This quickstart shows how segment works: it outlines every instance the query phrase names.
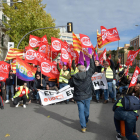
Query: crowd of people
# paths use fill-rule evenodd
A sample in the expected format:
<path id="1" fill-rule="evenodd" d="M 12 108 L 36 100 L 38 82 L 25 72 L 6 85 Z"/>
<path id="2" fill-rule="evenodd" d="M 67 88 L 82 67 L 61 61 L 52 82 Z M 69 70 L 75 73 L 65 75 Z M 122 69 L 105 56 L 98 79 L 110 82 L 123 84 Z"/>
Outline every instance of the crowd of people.
<path id="1" fill-rule="evenodd" d="M 4 82 L 0 82 L 0 101 L 1 109 L 5 109 L 4 108 L 3 98 L 5 101 L 5 103 L 9 103 L 11 97 L 11 100 L 15 106 L 15 107 L 19 107 L 20 101 L 23 101 L 23 108 L 26 108 L 26 102 L 31 103 L 32 100 L 36 100 L 36 102 L 41 104 L 39 93 L 40 90 L 55 90 L 57 91 L 62 88 L 68 85 L 69 85 L 74 88 L 74 92 L 72 101 L 78 105 L 79 116 L 82 132 L 86 132 L 86 126 L 88 122 L 89 115 L 90 101 L 95 97 L 98 104 L 103 97 L 104 95 L 104 104 L 107 104 L 109 102 L 109 98 L 111 98 L 112 103 L 116 103 L 117 99 L 116 97 L 118 93 L 122 96 L 121 97 L 125 96 L 126 94 L 132 96 L 137 96 L 139 99 L 140 93 L 140 81 L 138 80 L 137 79 L 137 83 L 134 87 L 128 88 L 131 81 L 132 77 L 131 75 L 127 74 L 127 68 L 122 68 L 121 63 L 120 65 L 120 60 L 119 58 L 116 67 L 113 61 L 109 58 L 108 59 L 103 61 L 103 65 L 100 65 L 99 61 L 94 59 L 93 55 L 89 55 L 90 61 L 90 66 L 88 70 L 86 70 L 87 68 L 87 64 L 84 58 L 84 65 L 78 64 L 77 66 L 75 63 L 75 58 L 73 59 L 71 68 L 70 68 L 65 64 L 63 64 L 62 70 L 59 65 L 60 61 L 59 59 L 57 62 L 57 68 L 60 73 L 59 79 L 55 79 L 50 77 L 48 77 L 42 74 L 40 66 L 37 67 L 37 71 L 36 72 L 34 81 L 27 82 L 19 79 L 16 79 L 16 75 L 15 74 L 14 75 L 12 70 L 10 70 L 9 76 L 6 81 L 4 84 Z M 107 82 L 108 88 L 109 89 L 102 89 L 94 90 L 94 87 L 91 78 L 93 74 L 97 74 L 98 73 L 104 73 Z M 68 104 L 70 100 L 66 100 L 65 103 Z M 6 97 L 4 97 L 4 94 L 6 90 Z M 119 136 L 118 139 L 119 140 Z"/>
<path id="2" fill-rule="evenodd" d="M 78 67 L 82 65 L 81 64 L 75 65 L 75 57 L 72 62 L 72 66 L 70 70 L 66 64 L 64 64 L 61 70 L 59 66 L 60 60 L 57 61 L 57 68 L 60 73 L 59 79 L 55 79 L 50 77 L 48 77 L 42 74 L 40 66 L 37 67 L 37 70 L 35 76 L 36 77 L 34 81 L 29 81 L 31 82 L 21 80 L 16 78 L 16 75 L 12 73 L 14 72 L 10 69 L 9 78 L 7 78 L 6 82 L 1 82 L 1 95 L 3 94 L 2 98 L 3 97 L 6 101 L 5 102 L 5 103 L 9 103 L 11 97 L 11 101 L 14 101 L 14 96 L 17 91 L 21 91 L 22 88 L 18 88 L 22 86 L 24 87 L 25 83 L 29 91 L 30 99 L 33 99 L 37 101 L 37 103 L 40 103 L 39 90 L 55 90 L 57 91 L 62 88 L 68 85 L 70 85 L 71 80 L 73 76 L 74 75 L 79 72 Z M 138 97 L 139 97 L 140 85 L 140 81 L 138 80 L 137 79 L 137 84 L 135 87 L 131 87 L 128 91 L 128 87 L 131 81 L 132 77 L 131 75 L 126 75 L 127 69 L 128 68 L 122 68 L 121 63 L 120 65 L 120 60 L 119 58 L 116 67 L 113 61 L 109 58 L 108 57 L 107 61 L 103 60 L 103 65 L 100 65 L 99 61 L 95 60 L 95 70 L 94 74 L 100 73 L 104 73 L 107 81 L 108 87 L 108 89 L 102 89 L 94 90 L 92 94 L 93 96 L 95 95 L 98 104 L 103 97 L 104 94 L 104 104 L 108 103 L 109 99 L 109 96 L 112 100 L 113 104 L 116 100 L 116 96 L 118 93 L 123 96 L 127 93 L 128 94 L 134 94 Z M 87 68 L 87 64 L 84 58 L 84 67 Z M 70 100 L 68 100 L 64 102 L 68 105 L 69 101 Z M 25 92 L 21 92 L 20 98 L 24 93 L 25 95 Z M 4 97 L 5 93 L 4 91 L 6 91 L 6 99 Z M 17 79 L 17 84 L 16 86 L 16 81 Z M 26 106 L 24 103 L 24 107 Z M 72 101 L 74 101 L 73 98 Z M 5 86 L 5 90 L 4 89 Z"/>

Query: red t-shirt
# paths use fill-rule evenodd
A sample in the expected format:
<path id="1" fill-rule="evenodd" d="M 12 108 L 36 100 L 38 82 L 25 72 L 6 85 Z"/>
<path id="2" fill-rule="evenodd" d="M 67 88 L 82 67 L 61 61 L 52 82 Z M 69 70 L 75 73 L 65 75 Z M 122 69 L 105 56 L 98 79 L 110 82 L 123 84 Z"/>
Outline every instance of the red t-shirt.
<path id="1" fill-rule="evenodd" d="M 26 95 L 26 89 L 23 88 L 20 95 L 18 96 L 21 97 L 24 95 Z M 28 95 L 30 93 L 28 89 Z M 20 90 L 20 87 L 17 89 Z"/>

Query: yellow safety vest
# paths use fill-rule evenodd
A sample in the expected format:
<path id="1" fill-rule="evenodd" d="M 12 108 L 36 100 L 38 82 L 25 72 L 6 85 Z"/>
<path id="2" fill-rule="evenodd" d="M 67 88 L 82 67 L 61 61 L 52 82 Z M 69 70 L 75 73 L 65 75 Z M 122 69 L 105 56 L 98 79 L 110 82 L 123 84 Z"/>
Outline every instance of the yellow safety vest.
<path id="1" fill-rule="evenodd" d="M 15 98 L 19 96 L 20 96 L 21 92 L 22 92 L 23 86 L 20 86 L 20 90 L 16 92 L 15 96 L 12 98 Z M 28 92 L 29 89 L 26 87 L 26 95 L 27 99 L 29 99 Z"/>
<path id="2" fill-rule="evenodd" d="M 61 69 L 59 78 L 59 82 L 61 82 L 68 83 L 68 79 L 65 78 L 61 75 L 64 74 L 62 75 L 67 76 L 69 72 L 70 71 L 65 71 L 65 72 Z"/>
<path id="3" fill-rule="evenodd" d="M 106 74 L 106 78 L 113 79 L 113 72 L 111 68 L 109 67 L 107 67 L 106 72 L 105 76 Z M 104 70 L 104 68 L 102 68 L 101 72 L 105 71 Z"/>
<path id="4" fill-rule="evenodd" d="M 116 106 L 121 107 L 123 107 L 122 102 L 121 104 L 122 99 L 120 99 L 116 105 Z M 132 110 L 136 113 L 137 113 L 137 110 Z"/>
<path id="5" fill-rule="evenodd" d="M 124 68 L 119 68 L 119 72 L 121 72 L 123 69 Z"/>
<path id="6" fill-rule="evenodd" d="M 76 66 L 75 72 L 74 70 L 71 66 L 71 75 L 73 75 L 79 72 L 78 68 Z"/>

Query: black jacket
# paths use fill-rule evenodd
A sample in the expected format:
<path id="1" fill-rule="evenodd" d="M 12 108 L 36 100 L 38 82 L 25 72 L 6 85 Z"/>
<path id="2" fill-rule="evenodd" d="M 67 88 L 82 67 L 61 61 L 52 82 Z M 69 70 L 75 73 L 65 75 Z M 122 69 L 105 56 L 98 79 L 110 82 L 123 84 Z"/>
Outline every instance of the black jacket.
<path id="1" fill-rule="evenodd" d="M 119 82 L 119 86 L 126 86 L 131 83 L 130 82 L 127 78 L 128 77 L 124 75 L 121 79 L 120 84 Z"/>
<path id="2" fill-rule="evenodd" d="M 101 69 L 104 67 L 101 65 L 97 66 L 96 67 L 95 72 L 101 73 Z"/>
<path id="3" fill-rule="evenodd" d="M 46 83 L 44 79 L 42 79 L 42 84 L 44 85 L 39 87 L 41 88 L 37 88 L 38 83 L 37 78 L 34 82 L 34 83 L 33 87 L 36 92 L 37 92 L 37 89 L 40 89 L 45 90 L 46 86 Z"/>
<path id="4" fill-rule="evenodd" d="M 9 72 L 9 78 L 6 79 L 6 85 L 15 85 L 16 76 L 17 75 L 13 74 L 11 76 Z"/>
<path id="5" fill-rule="evenodd" d="M 73 97 L 75 101 L 87 99 L 93 96 L 91 95 L 94 93 L 94 89 L 93 84 L 91 78 L 92 76 L 95 72 L 95 67 L 94 60 L 92 59 L 90 59 L 90 67 L 88 71 L 84 72 L 78 72 L 77 74 L 73 75 L 71 80 L 70 85 L 72 87 L 74 87 L 74 92 Z"/>

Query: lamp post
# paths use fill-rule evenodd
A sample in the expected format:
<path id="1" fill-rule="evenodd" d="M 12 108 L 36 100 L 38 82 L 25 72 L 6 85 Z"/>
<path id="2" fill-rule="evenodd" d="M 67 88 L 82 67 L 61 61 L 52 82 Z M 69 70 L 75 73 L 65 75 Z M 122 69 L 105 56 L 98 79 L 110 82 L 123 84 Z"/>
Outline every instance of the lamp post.
<path id="1" fill-rule="evenodd" d="M 51 27 L 46 27 L 33 30 L 24 35 L 20 41 L 19 42 L 17 46 L 18 49 L 19 47 L 19 46 L 23 39 L 29 34 L 35 31 L 39 30 L 48 29 L 55 28 L 66 27 L 70 25 L 65 25 L 67 26 L 63 26 Z"/>

